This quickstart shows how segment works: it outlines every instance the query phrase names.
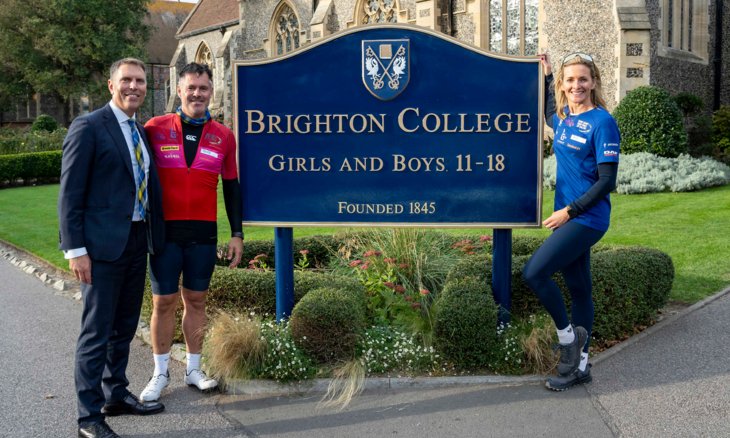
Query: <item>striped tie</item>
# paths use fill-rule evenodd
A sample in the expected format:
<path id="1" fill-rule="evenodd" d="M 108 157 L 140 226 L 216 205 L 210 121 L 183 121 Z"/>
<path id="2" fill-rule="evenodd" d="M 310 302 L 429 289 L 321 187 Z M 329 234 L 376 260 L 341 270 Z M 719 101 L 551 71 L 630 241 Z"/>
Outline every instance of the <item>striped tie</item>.
<path id="1" fill-rule="evenodd" d="M 134 119 L 129 119 L 128 122 L 130 126 L 134 148 L 134 154 L 136 158 L 137 170 L 138 170 L 137 179 L 137 189 L 138 211 L 141 219 L 144 220 L 147 201 L 146 179 L 144 162 L 142 150 L 142 145 L 136 126 Z"/>

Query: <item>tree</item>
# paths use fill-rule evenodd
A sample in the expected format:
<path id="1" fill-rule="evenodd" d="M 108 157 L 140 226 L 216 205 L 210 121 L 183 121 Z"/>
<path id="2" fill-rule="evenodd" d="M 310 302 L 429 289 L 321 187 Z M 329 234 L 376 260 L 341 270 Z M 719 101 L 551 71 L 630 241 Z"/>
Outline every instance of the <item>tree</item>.
<path id="1" fill-rule="evenodd" d="M 52 94 L 64 104 L 64 120 L 67 125 L 70 121 L 68 101 L 72 98 L 87 93 L 92 99 L 109 96 L 105 91 L 109 65 L 116 60 L 130 55 L 144 59 L 145 45 L 149 37 L 149 27 L 143 22 L 149 0 L 4 0 L 5 5 L 0 10 L 0 39 L 3 43 L 3 49 L 0 53 L 1 74 L 0 98 L 4 89 L 18 90 L 9 83 L 26 83 L 36 92 Z"/>

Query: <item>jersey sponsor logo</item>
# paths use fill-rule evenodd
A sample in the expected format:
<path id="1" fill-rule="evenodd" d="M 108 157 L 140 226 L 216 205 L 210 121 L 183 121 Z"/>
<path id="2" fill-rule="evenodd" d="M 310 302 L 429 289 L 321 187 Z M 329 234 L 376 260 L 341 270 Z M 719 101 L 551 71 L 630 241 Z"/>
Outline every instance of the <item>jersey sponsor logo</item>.
<path id="1" fill-rule="evenodd" d="M 583 120 L 579 120 L 576 125 L 577 129 L 582 133 L 589 133 L 592 128 L 592 126 L 587 122 Z"/>
<path id="2" fill-rule="evenodd" d="M 615 150 L 605 150 L 602 154 L 606 157 L 613 157 L 618 156 L 619 152 Z"/>
<path id="3" fill-rule="evenodd" d="M 179 146 L 175 145 L 171 145 L 167 146 L 161 146 L 160 150 L 164 152 L 167 151 L 179 151 Z"/>
<path id="4" fill-rule="evenodd" d="M 575 122 L 573 118 L 571 117 L 567 117 L 565 120 L 565 124 L 570 127 L 573 127 L 575 124 Z"/>
<path id="5" fill-rule="evenodd" d="M 165 135 L 163 133 L 159 132 L 155 134 L 155 138 L 158 140 L 164 141 L 165 139 Z"/>
<path id="6" fill-rule="evenodd" d="M 219 137 L 213 134 L 207 133 L 204 137 L 204 139 L 208 141 L 211 145 L 219 145 L 222 143 L 222 139 Z"/>
<path id="7" fill-rule="evenodd" d="M 579 151 L 583 149 L 579 146 L 578 146 L 568 143 L 566 146 L 569 148 Z"/>
<path id="8" fill-rule="evenodd" d="M 584 144 L 586 143 L 586 139 L 582 137 L 572 134 L 570 138 L 571 140 L 579 143 Z"/>
<path id="9" fill-rule="evenodd" d="M 174 129 L 171 128 L 170 130 L 169 137 L 172 139 L 177 139 L 177 134 Z"/>
<path id="10" fill-rule="evenodd" d="M 200 149 L 200 153 L 206 155 L 210 156 L 214 158 L 218 158 L 219 157 L 219 153 L 216 152 L 208 149 L 202 148 Z"/>
<path id="11" fill-rule="evenodd" d="M 604 148 L 618 148 L 619 146 L 619 144 L 617 143 L 604 143 Z"/>
<path id="12" fill-rule="evenodd" d="M 176 153 L 165 153 L 167 154 L 163 154 L 163 158 L 166 159 L 173 159 L 175 160 L 180 159 L 180 155 Z"/>
<path id="13" fill-rule="evenodd" d="M 185 139 L 189 141 L 193 141 L 193 142 L 197 141 L 197 136 L 188 134 L 188 135 L 185 136 Z"/>
<path id="14" fill-rule="evenodd" d="M 559 138 L 558 139 L 558 143 L 562 144 L 564 143 L 566 138 L 567 138 L 565 131 L 562 131 L 562 132 Z"/>

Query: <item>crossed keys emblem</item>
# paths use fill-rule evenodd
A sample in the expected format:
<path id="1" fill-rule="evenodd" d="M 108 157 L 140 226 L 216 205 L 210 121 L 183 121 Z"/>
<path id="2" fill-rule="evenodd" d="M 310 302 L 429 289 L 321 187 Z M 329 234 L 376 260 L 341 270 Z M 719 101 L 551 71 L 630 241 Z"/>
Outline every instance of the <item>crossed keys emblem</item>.
<path id="1" fill-rule="evenodd" d="M 399 40 L 374 40 L 362 42 L 362 79 L 367 89 L 376 97 L 382 100 L 391 100 L 404 90 L 409 80 L 409 39 Z M 398 48 L 393 51 L 394 46 Z"/>

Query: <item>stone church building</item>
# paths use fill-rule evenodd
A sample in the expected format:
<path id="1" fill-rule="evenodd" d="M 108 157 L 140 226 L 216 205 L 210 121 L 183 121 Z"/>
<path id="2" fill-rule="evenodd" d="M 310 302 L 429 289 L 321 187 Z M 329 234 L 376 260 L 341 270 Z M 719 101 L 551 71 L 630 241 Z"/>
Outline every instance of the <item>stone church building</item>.
<path id="1" fill-rule="evenodd" d="M 214 71 L 214 96 L 211 103 L 211 111 L 230 125 L 233 106 L 231 67 L 233 61 L 264 58 L 286 54 L 345 29 L 375 23 L 406 23 L 436 30 L 483 49 L 515 55 L 534 55 L 541 52 L 548 52 L 555 68 L 564 55 L 576 51 L 590 53 L 601 70 L 607 103 L 611 111 L 627 91 L 642 85 L 656 85 L 675 93 L 690 92 L 702 98 L 708 112 L 722 104 L 730 104 L 730 5 L 720 0 L 355 0 L 200 0 L 177 31 L 178 45 L 171 61 L 171 81 L 175 81 L 177 68 L 193 61 L 208 63 Z M 166 111 L 173 111 L 180 102 L 171 92 Z"/>

